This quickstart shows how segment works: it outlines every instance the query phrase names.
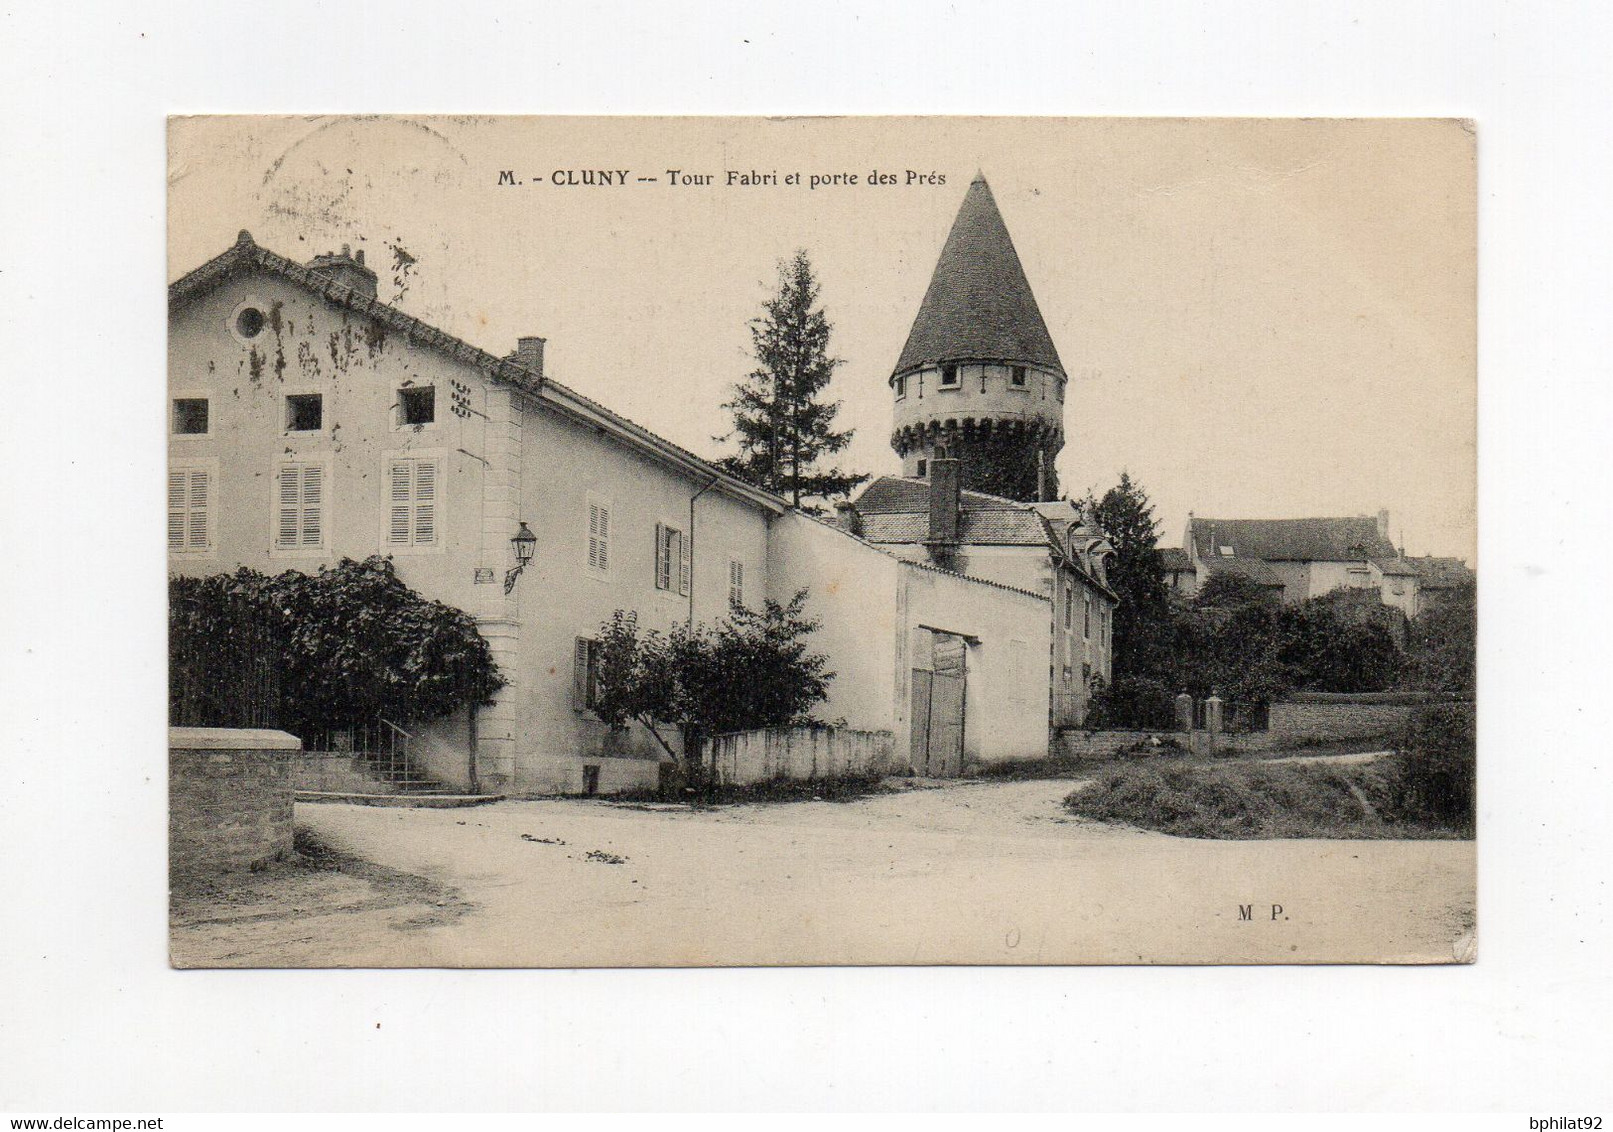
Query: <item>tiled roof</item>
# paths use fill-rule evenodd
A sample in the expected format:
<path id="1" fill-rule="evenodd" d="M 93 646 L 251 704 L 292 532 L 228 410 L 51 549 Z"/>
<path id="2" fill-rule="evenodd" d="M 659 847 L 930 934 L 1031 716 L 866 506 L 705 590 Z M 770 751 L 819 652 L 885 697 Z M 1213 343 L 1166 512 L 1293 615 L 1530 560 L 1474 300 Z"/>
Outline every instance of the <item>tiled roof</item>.
<path id="1" fill-rule="evenodd" d="M 1362 517 L 1261 520 L 1190 519 L 1190 531 L 1200 559 L 1222 558 L 1221 547 L 1231 547 L 1233 556 L 1271 561 L 1365 561 L 1370 558 L 1396 559 L 1397 554 L 1392 544 L 1378 532 L 1376 518 Z"/>
<path id="2" fill-rule="evenodd" d="M 1204 559 L 1204 564 L 1210 576 L 1235 576 L 1244 578 L 1253 583 L 1264 586 L 1282 588 L 1284 583 L 1266 562 L 1259 559 L 1230 557 Z"/>
<path id="3" fill-rule="evenodd" d="M 498 357 L 388 305 L 345 286 L 328 276 L 255 244 L 249 232 L 243 229 L 232 247 L 170 284 L 168 297 L 171 312 L 237 274 L 262 269 L 292 281 L 335 304 L 368 315 L 413 342 L 428 346 L 454 359 L 483 369 L 493 380 L 505 382 L 547 402 L 551 406 L 611 428 L 616 436 L 642 449 L 649 450 L 699 475 L 710 475 L 729 492 L 779 512 L 789 507 L 782 499 L 729 474 L 700 457 L 556 381 L 528 370 L 511 357 Z"/>
<path id="4" fill-rule="evenodd" d="M 1065 373 L 1010 236 L 983 175 L 972 181 L 945 243 L 894 373 L 899 374 L 941 361 L 1000 361 L 1033 364 Z"/>
<path id="5" fill-rule="evenodd" d="M 1388 558 L 1375 556 L 1371 560 L 1372 564 L 1385 576 L 1396 577 L 1417 577 L 1421 575 L 1421 571 L 1412 560 L 1400 557 Z"/>
<path id="6" fill-rule="evenodd" d="M 1426 556 L 1409 560 L 1416 564 L 1422 579 L 1421 585 L 1425 589 L 1452 588 L 1476 582 L 1476 573 L 1462 559 Z"/>
<path id="7" fill-rule="evenodd" d="M 999 545 L 1047 546 L 1048 537 L 1039 517 L 1032 513 L 994 510 L 978 511 L 965 509 L 960 512 L 959 542 L 968 544 Z M 929 518 L 927 512 L 879 513 L 863 516 L 862 523 L 863 538 L 875 543 L 923 543 L 929 538 Z"/>
<path id="8" fill-rule="evenodd" d="M 928 480 L 888 476 L 881 476 L 872 481 L 854 501 L 855 510 L 863 516 L 882 513 L 928 512 L 930 484 Z M 1025 505 L 1003 497 L 963 489 L 960 493 L 960 506 L 974 510 L 1022 510 Z"/>
<path id="9" fill-rule="evenodd" d="M 960 545 L 1027 546 L 1045 548 L 1065 558 L 1089 585 L 1117 600 L 1112 590 L 1069 554 L 1060 531 L 1042 512 L 1046 505 L 1023 503 L 984 493 L 960 491 L 959 540 Z M 929 481 L 887 476 L 874 479 L 851 504 L 863 539 L 872 544 L 921 544 L 929 542 Z"/>
<path id="10" fill-rule="evenodd" d="M 1188 552 L 1182 548 L 1169 547 L 1157 549 L 1156 553 L 1162 570 L 1166 572 L 1184 572 L 1194 569 Z"/>

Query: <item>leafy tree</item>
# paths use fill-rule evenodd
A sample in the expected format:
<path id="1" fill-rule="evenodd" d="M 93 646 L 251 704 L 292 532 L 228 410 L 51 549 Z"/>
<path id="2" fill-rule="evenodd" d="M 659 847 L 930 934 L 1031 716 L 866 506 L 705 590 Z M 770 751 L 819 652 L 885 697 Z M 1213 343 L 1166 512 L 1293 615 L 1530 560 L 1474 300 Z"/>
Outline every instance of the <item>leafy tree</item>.
<path id="1" fill-rule="evenodd" d="M 1231 574 L 1218 574 L 1212 576 L 1193 598 L 1193 606 L 1202 609 L 1234 609 L 1250 605 L 1273 604 L 1280 600 L 1271 587 L 1263 586 L 1244 576 Z"/>
<path id="2" fill-rule="evenodd" d="M 1294 687 L 1306 690 L 1332 692 L 1364 692 L 1384 690 L 1394 681 L 1402 663 L 1399 650 L 1384 625 L 1355 616 L 1346 603 L 1331 601 L 1325 595 L 1282 610 L 1278 655 Z"/>
<path id="3" fill-rule="evenodd" d="M 373 556 L 361 562 L 347 559 L 312 576 L 290 570 L 274 578 L 244 568 L 231 575 L 170 579 L 170 683 L 195 685 L 195 674 L 217 664 L 234 671 L 246 649 L 274 669 L 277 679 L 275 713 L 279 726 L 298 734 L 373 723 L 380 716 L 401 724 L 440 718 L 468 704 L 487 702 L 505 682 L 471 615 L 416 593 L 398 578 L 390 558 Z M 223 725 L 231 704 L 203 704 L 197 722 Z"/>
<path id="4" fill-rule="evenodd" d="M 835 431 L 832 426 L 841 403 L 819 401 L 841 359 L 829 357 L 828 345 L 832 327 L 818 303 L 820 288 L 805 250 L 799 250 L 791 260 L 779 262 L 778 293 L 764 304 L 764 314 L 749 324 L 757 367 L 734 390 L 734 399 L 722 406 L 733 414 L 734 428 L 723 440 L 736 439 L 740 451 L 719 464 L 742 479 L 787 497 L 799 508 L 804 497 L 844 496 L 869 477 L 836 469 L 818 470 L 818 461 L 843 451 L 851 440 L 853 430 Z"/>
<path id="5" fill-rule="evenodd" d="M 735 731 L 809 723 L 811 709 L 826 699 L 833 673 L 826 670 L 827 657 L 809 651 L 807 639 L 819 623 L 803 615 L 808 593 L 803 589 L 786 605 L 768 600 L 760 610 L 735 605 L 727 618 L 714 625 L 676 626 L 666 633 L 639 630 L 636 613 L 618 611 L 601 627 L 600 686 L 595 708 L 600 717 L 617 728 L 637 720 L 671 758 L 675 755 L 661 728 L 682 727 L 685 735 L 685 766 L 691 770 L 701 737 Z"/>
<path id="6" fill-rule="evenodd" d="M 1476 587 L 1469 585 L 1456 591 L 1450 598 L 1414 619 L 1410 623 L 1405 661 L 1400 678 L 1401 686 L 1415 690 L 1448 693 L 1473 693 L 1476 682 Z"/>
<path id="7" fill-rule="evenodd" d="M 691 706 L 691 722 L 707 734 L 809 723 L 811 709 L 826 699 L 834 673 L 827 670 L 827 656 L 810 652 L 806 638 L 818 629 L 820 622 L 803 614 L 808 591 L 800 590 L 786 605 L 769 600 L 758 610 L 738 605 L 731 607 L 730 616 L 704 635 L 706 664 L 695 666 L 685 681 Z"/>
<path id="8" fill-rule="evenodd" d="M 617 610 L 599 631 L 598 690 L 594 706 L 597 716 L 614 728 L 621 728 L 631 721 L 640 722 L 671 759 L 677 756 L 660 730 L 660 725 L 678 723 L 686 714 L 677 677 L 680 657 L 688 651 L 689 631 L 680 625 L 667 636 L 652 630 L 640 634 L 636 612 Z"/>

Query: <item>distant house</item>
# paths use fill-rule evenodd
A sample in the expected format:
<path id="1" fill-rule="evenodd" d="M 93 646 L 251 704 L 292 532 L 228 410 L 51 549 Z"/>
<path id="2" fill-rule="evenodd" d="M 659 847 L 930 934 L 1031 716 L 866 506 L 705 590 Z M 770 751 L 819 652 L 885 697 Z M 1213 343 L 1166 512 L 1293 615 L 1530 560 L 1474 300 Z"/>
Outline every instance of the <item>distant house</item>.
<path id="1" fill-rule="evenodd" d="M 1185 549 L 1177 547 L 1158 548 L 1156 554 L 1167 591 L 1171 593 L 1185 596 L 1196 592 L 1197 586 L 1196 571 L 1190 556 Z"/>
<path id="2" fill-rule="evenodd" d="M 871 483 L 855 501 L 841 508 L 841 524 L 862 539 L 901 558 L 1042 596 L 1052 603 L 1051 636 L 1018 642 L 1028 657 L 1021 681 L 1041 685 L 1035 654 L 1044 656 L 1052 677 L 1051 724 L 1071 727 L 1084 721 L 1093 677 L 1111 680 L 1113 612 L 1118 601 L 1106 580 L 1107 560 L 1114 550 L 1098 531 L 1083 525 L 1079 511 L 1069 502 L 1023 502 L 958 488 L 962 473 L 957 460 L 931 458 L 926 479 L 882 477 Z"/>
<path id="3" fill-rule="evenodd" d="M 1476 573 L 1460 559 L 1447 557 L 1422 556 L 1406 560 L 1418 570 L 1418 612 L 1421 613 L 1445 603 L 1476 584 Z"/>
<path id="4" fill-rule="evenodd" d="M 1283 602 L 1293 604 L 1341 590 L 1375 591 L 1380 602 L 1412 618 L 1455 587 L 1472 580 L 1473 572 L 1457 559 L 1407 558 L 1389 539 L 1389 512 L 1381 509 L 1376 516 L 1281 519 L 1224 519 L 1189 517 L 1183 548 L 1162 561 L 1168 586 L 1187 597 L 1195 593 L 1213 576 L 1234 574 L 1280 591 Z"/>

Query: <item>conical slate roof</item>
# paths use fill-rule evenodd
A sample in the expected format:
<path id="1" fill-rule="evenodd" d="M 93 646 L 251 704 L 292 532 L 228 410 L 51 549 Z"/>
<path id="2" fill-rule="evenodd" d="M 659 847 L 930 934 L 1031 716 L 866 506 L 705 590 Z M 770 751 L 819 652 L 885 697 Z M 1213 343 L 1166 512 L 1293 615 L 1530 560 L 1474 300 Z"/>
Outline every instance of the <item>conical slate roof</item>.
<path id="1" fill-rule="evenodd" d="M 1005 224 L 983 174 L 975 176 L 949 234 L 894 374 L 901 374 L 939 361 L 994 360 L 1046 366 L 1063 375 L 1064 371 Z"/>

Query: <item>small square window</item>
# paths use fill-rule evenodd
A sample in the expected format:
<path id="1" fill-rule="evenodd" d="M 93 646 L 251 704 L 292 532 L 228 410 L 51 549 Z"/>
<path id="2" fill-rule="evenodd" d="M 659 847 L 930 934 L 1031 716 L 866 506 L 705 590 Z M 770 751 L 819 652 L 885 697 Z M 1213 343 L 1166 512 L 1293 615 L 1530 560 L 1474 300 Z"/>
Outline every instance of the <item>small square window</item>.
<path id="1" fill-rule="evenodd" d="M 286 427 L 288 431 L 297 432 L 319 431 L 322 427 L 322 394 L 297 394 L 286 396 Z"/>
<path id="2" fill-rule="evenodd" d="M 1011 384 L 1015 387 L 1025 387 L 1026 383 L 1026 367 L 1022 366 L 1014 366 L 1011 370 Z"/>
<path id="3" fill-rule="evenodd" d="M 180 398 L 174 400 L 173 433 L 185 435 L 203 435 L 209 433 L 209 401 L 205 398 Z"/>
<path id="4" fill-rule="evenodd" d="M 402 388 L 399 392 L 401 424 L 409 426 L 431 424 L 435 419 L 435 389 L 431 386 Z"/>
<path id="5" fill-rule="evenodd" d="M 958 367 L 954 365 L 949 365 L 942 368 L 940 384 L 943 387 L 955 387 L 959 385 L 959 374 Z"/>

